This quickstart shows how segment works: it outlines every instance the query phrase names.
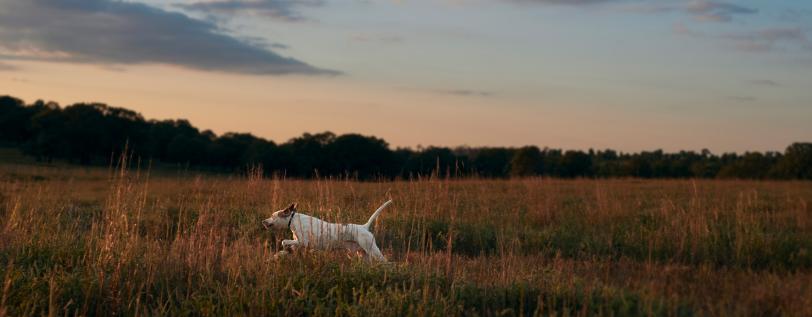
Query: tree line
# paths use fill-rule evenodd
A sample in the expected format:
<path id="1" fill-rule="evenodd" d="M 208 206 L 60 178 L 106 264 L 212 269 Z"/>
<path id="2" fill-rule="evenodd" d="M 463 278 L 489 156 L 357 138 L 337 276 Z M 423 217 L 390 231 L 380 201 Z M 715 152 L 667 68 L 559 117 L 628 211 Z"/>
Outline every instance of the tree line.
<path id="1" fill-rule="evenodd" d="M 63 107 L 56 103 L 39 100 L 29 104 L 17 98 L 3 95 L 0 99 L 0 144 L 17 147 L 25 154 L 47 162 L 57 159 L 80 164 L 109 164 L 126 149 L 130 155 L 146 160 L 201 170 L 232 172 L 260 166 L 265 173 L 304 178 L 319 177 L 345 177 L 359 179 L 389 179 L 427 176 L 458 177 L 476 176 L 494 178 L 541 176 L 565 178 L 588 177 L 691 178 L 794 179 L 812 179 L 812 143 L 793 143 L 783 152 L 758 152 L 714 154 L 707 150 L 666 153 L 660 150 L 636 153 L 625 153 L 612 150 L 563 150 L 528 146 L 519 148 L 501 147 L 431 147 L 415 149 L 405 148 L 391 149 L 384 139 L 356 134 L 307 133 L 280 144 L 245 133 L 226 133 L 219 136 L 209 130 L 201 131 L 186 120 L 148 120 L 136 112 L 99 103 L 79 103 Z"/>

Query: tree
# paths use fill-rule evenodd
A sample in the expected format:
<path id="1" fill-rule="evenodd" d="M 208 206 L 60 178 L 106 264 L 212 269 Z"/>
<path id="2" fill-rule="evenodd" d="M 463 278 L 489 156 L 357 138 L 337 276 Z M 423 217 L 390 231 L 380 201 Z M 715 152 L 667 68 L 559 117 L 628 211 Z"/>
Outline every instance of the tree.
<path id="1" fill-rule="evenodd" d="M 580 151 L 567 151 L 564 155 L 561 161 L 562 170 L 564 171 L 561 176 L 566 177 L 588 177 L 594 175 L 592 168 L 592 159 L 590 155 Z"/>
<path id="2" fill-rule="evenodd" d="M 625 174 L 629 176 L 644 178 L 652 178 L 652 169 L 650 161 L 641 155 L 635 155 L 632 159 L 628 161 L 628 168 Z"/>
<path id="3" fill-rule="evenodd" d="M 458 171 L 458 167 L 465 164 L 466 158 L 456 156 L 451 149 L 444 147 L 429 147 L 421 151 L 412 152 L 406 163 L 405 172 L 407 174 L 428 176 L 429 175 L 436 175 L 441 176 L 452 175 L 452 171 Z"/>
<path id="4" fill-rule="evenodd" d="M 473 167 L 480 176 L 487 177 L 505 177 L 509 175 L 511 165 L 511 161 L 515 151 L 505 148 L 482 148 L 475 152 L 475 155 L 472 163 Z"/>
<path id="5" fill-rule="evenodd" d="M 798 179 L 812 179 L 812 143 L 794 143 L 786 149 L 782 158 L 781 158 L 770 172 L 770 175 L 783 178 Z"/>
<path id="6" fill-rule="evenodd" d="M 321 173 L 326 169 L 328 158 L 326 155 L 325 147 L 337 137 L 331 132 L 322 132 L 324 133 L 312 134 L 306 133 L 299 137 L 292 139 L 282 146 L 293 161 L 290 167 L 291 174 L 298 176 L 307 177 L 315 176 L 315 173 Z"/>
<path id="7" fill-rule="evenodd" d="M 752 179 L 764 179 L 769 171 L 771 166 L 775 163 L 776 159 L 774 155 L 765 155 L 761 153 L 749 152 L 738 158 L 738 160 L 732 162 L 722 167 L 716 177 L 725 178 Z"/>
<path id="8" fill-rule="evenodd" d="M 516 151 L 510 163 L 510 175 L 514 177 L 522 177 L 539 175 L 542 167 L 542 157 L 541 152 L 537 146 L 525 146 Z"/>
<path id="9" fill-rule="evenodd" d="M 170 162 L 192 165 L 198 165 L 206 160 L 207 150 L 207 144 L 198 136 L 183 134 L 176 134 L 168 144 L 165 161 Z"/>
<path id="10" fill-rule="evenodd" d="M 283 172 L 287 176 L 302 177 L 351 175 L 360 179 L 424 176 L 458 177 L 475 174 L 482 177 L 520 177 L 538 175 L 557 177 L 636 177 L 649 178 L 724 177 L 758 179 L 769 178 L 812 179 L 812 143 L 793 143 L 784 153 L 768 152 L 729 153 L 714 155 L 710 151 L 665 153 L 661 150 L 628 154 L 620 153 L 610 150 L 568 151 L 530 146 L 519 148 L 428 147 L 415 150 L 404 148 L 391 150 L 384 139 L 356 134 L 336 135 L 330 132 L 311 134 L 307 133 L 280 144 L 245 133 L 228 133 L 218 136 L 209 130 L 201 131 L 186 120 L 146 120 L 137 112 L 100 103 L 78 103 L 62 108 L 56 103 L 39 100 L 27 105 L 21 99 L 0 95 L 0 146 L 15 146 L 40 160 L 64 159 L 84 164 L 105 164 L 122 153 L 127 144 L 128 154 L 137 159 L 147 159 L 170 163 L 183 163 L 193 168 L 210 169 L 230 172 L 261 164 L 266 173 Z"/>
<path id="11" fill-rule="evenodd" d="M 55 158 L 60 157 L 64 157 L 67 151 L 63 148 L 67 145 L 61 140 L 65 129 L 64 123 L 65 123 L 61 110 L 58 105 L 44 106 L 34 105 L 40 109 L 31 119 L 30 125 L 32 132 L 32 137 L 26 141 L 22 147 L 24 153 L 35 156 L 39 160 L 50 161 Z"/>
<path id="12" fill-rule="evenodd" d="M 340 175 L 355 174 L 360 179 L 372 179 L 376 177 L 388 176 L 394 174 L 396 170 L 392 152 L 389 150 L 388 145 L 384 140 L 373 137 L 368 137 L 357 134 L 345 134 L 335 138 L 329 143 L 325 145 L 326 152 L 330 158 L 328 169 L 324 172 L 334 175 Z"/>
<path id="13" fill-rule="evenodd" d="M 208 151 L 210 164 L 225 170 L 231 170 L 245 167 L 259 163 L 256 157 L 247 156 L 249 149 L 264 141 L 250 134 L 242 133 L 227 133 L 216 139 L 210 145 Z"/>
<path id="14" fill-rule="evenodd" d="M 5 141 L 13 144 L 17 144 L 29 138 L 30 126 L 30 118 L 32 114 L 24 105 L 22 100 L 8 96 L 0 96 L 0 141 Z"/>

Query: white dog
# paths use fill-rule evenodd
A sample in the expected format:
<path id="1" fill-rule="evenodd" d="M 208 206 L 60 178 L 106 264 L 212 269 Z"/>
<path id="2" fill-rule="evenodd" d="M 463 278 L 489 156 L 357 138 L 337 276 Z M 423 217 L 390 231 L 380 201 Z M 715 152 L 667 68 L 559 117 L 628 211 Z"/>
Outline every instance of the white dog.
<path id="1" fill-rule="evenodd" d="M 285 209 L 274 212 L 271 217 L 262 221 L 262 225 L 267 229 L 290 229 L 293 233 L 293 240 L 282 240 L 282 248 L 303 248 L 307 247 L 315 249 L 328 250 L 345 248 L 351 252 L 364 251 L 368 258 L 380 261 L 387 261 L 381 253 L 370 230 L 372 224 L 384 208 L 393 201 L 389 200 L 379 207 L 364 225 L 352 224 L 339 224 L 331 223 L 297 212 L 295 202 Z"/>

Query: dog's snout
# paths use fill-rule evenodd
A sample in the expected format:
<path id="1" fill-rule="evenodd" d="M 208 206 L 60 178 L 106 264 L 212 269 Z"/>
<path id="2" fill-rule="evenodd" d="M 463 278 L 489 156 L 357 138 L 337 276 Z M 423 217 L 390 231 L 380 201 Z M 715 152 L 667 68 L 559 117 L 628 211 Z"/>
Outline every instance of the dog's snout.
<path id="1" fill-rule="evenodd" d="M 264 228 L 267 229 L 268 229 L 269 225 L 267 221 L 268 220 L 263 220 L 261 223 Z"/>

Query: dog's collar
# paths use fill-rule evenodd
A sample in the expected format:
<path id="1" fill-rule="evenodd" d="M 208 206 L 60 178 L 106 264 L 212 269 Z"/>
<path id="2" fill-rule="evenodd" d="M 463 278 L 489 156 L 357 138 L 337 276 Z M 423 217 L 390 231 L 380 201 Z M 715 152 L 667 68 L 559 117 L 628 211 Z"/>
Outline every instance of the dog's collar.
<path id="1" fill-rule="evenodd" d="M 288 226 L 289 231 L 290 229 L 290 228 L 294 215 L 295 217 L 296 211 L 294 210 L 291 215 L 289 219 Z"/>

